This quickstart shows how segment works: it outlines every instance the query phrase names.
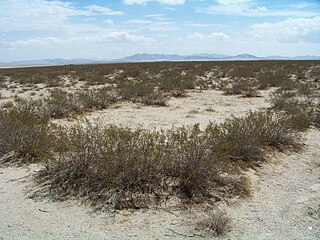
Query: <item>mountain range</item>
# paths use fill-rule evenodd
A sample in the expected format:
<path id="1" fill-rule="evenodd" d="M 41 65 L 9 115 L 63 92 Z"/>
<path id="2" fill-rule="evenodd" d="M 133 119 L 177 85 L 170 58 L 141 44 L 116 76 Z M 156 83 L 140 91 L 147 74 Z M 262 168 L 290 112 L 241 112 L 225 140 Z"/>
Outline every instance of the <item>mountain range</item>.
<path id="1" fill-rule="evenodd" d="M 137 54 L 117 59 L 111 60 L 96 60 L 83 58 L 73 59 L 67 59 L 61 58 L 49 59 L 29 60 L 9 62 L 0 62 L 1 67 L 31 66 L 49 66 L 54 65 L 77 64 L 87 64 L 110 63 L 140 62 L 174 61 L 217 61 L 240 60 L 320 60 L 320 56 L 298 56 L 294 57 L 276 56 L 259 57 L 249 54 L 243 54 L 232 56 L 228 55 L 203 53 L 190 55 L 164 54 L 150 54 L 145 53 L 141 54 Z"/>

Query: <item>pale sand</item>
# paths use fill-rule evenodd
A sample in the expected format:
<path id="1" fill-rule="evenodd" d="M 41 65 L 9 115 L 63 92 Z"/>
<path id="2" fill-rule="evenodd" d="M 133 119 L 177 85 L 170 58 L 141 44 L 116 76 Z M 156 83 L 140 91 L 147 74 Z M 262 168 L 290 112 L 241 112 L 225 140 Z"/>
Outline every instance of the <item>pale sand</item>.
<path id="1" fill-rule="evenodd" d="M 211 238 L 205 234 L 195 229 L 194 224 L 203 213 L 200 209 L 195 209 L 183 211 L 177 209 L 161 210 L 122 211 L 115 214 L 107 213 L 92 213 L 91 209 L 74 201 L 60 202 L 36 201 L 28 197 L 33 173 L 39 169 L 40 165 L 32 165 L 28 167 L 18 168 L 14 167 L 0 168 L 0 239 L 168 239 Z M 232 229 L 224 239 L 320 239 L 320 233 L 320 147 L 320 130 L 311 129 L 306 135 L 306 149 L 300 153 L 277 154 L 266 164 L 256 171 L 252 170 L 248 172 L 252 182 L 253 195 L 250 199 L 229 201 L 229 206 L 221 203 L 220 208 L 227 210 L 232 218 Z M 121 108 L 114 108 L 92 113 L 86 114 L 89 119 L 94 120 L 98 118 L 105 124 L 112 123 L 130 126 L 136 126 L 142 123 L 145 128 L 167 129 L 176 126 L 199 123 L 204 127 L 209 121 L 222 122 L 233 114 L 237 116 L 244 114 L 248 111 L 268 107 L 268 92 L 262 92 L 264 97 L 251 99 L 232 96 L 225 96 L 219 91 L 209 90 L 201 93 L 190 92 L 188 98 L 169 100 L 169 107 L 148 107 L 130 103 L 120 104 Z M 208 107 L 215 111 L 207 111 Z"/>
<path id="2" fill-rule="evenodd" d="M 239 96 L 229 96 L 223 95 L 223 92 L 214 90 L 208 90 L 200 92 L 194 91 L 188 91 L 188 97 L 182 98 L 171 98 L 168 102 L 168 106 L 164 107 L 147 106 L 138 103 L 126 102 L 116 104 L 107 109 L 82 115 L 93 122 L 99 122 L 103 124 L 113 124 L 131 127 L 141 126 L 148 129 L 164 130 L 185 125 L 191 125 L 199 123 L 201 127 L 207 126 L 210 122 L 221 123 L 232 116 L 242 116 L 251 110 L 253 111 L 265 108 L 270 107 L 269 95 L 273 90 L 262 91 L 260 98 L 246 98 Z M 53 122 L 67 125 L 72 123 L 72 119 L 60 119 Z"/>

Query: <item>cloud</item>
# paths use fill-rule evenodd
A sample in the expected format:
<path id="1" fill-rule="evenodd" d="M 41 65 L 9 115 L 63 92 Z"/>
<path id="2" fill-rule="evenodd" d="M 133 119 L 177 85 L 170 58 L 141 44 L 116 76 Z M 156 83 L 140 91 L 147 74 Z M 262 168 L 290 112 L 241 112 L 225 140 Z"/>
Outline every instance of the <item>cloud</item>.
<path id="1" fill-rule="evenodd" d="M 207 37 L 202 34 L 197 32 L 194 33 L 189 35 L 188 34 L 188 38 L 192 40 L 203 40 Z"/>
<path id="2" fill-rule="evenodd" d="M 235 4 L 243 3 L 253 1 L 251 0 L 217 0 L 218 3 L 222 5 L 226 5 Z"/>
<path id="3" fill-rule="evenodd" d="M 210 25 L 211 24 L 201 23 L 187 23 L 186 26 L 193 27 L 209 27 Z"/>
<path id="4" fill-rule="evenodd" d="M 301 41 L 310 42 L 316 42 L 320 43 L 320 16 L 310 18 L 289 18 L 283 21 L 278 22 L 274 23 L 267 23 L 256 24 L 251 27 L 250 32 L 251 35 L 257 38 L 271 39 L 275 39 L 282 42 L 297 42 Z"/>
<path id="5" fill-rule="evenodd" d="M 85 8 L 92 12 L 94 14 L 108 15 L 112 16 L 116 16 L 123 15 L 124 13 L 120 11 L 115 11 L 109 8 L 99 6 L 95 5 L 89 5 L 91 6 L 86 6 Z"/>
<path id="6" fill-rule="evenodd" d="M 228 41 L 231 38 L 228 35 L 222 32 L 214 32 L 212 33 L 207 37 L 211 40 L 217 41 L 224 40 Z"/>
<path id="7" fill-rule="evenodd" d="M 222 32 L 212 32 L 211 34 L 207 35 L 202 34 L 197 32 L 188 35 L 188 39 L 195 40 L 200 40 L 217 41 L 229 41 L 230 39 L 230 37 L 226 34 Z"/>
<path id="8" fill-rule="evenodd" d="M 114 32 L 97 35 L 86 35 L 74 37 L 56 37 L 52 36 L 46 37 L 39 37 L 23 40 L 19 40 L 8 43 L 12 47 L 21 47 L 32 46 L 51 47 L 59 45 L 77 44 L 96 43 L 114 42 L 121 43 L 129 43 L 127 42 L 136 43 L 149 43 L 154 41 L 153 39 L 140 35 L 131 34 L 127 32 L 124 31 Z"/>
<path id="9" fill-rule="evenodd" d="M 161 17 L 157 17 L 161 15 L 159 14 L 153 14 L 151 15 L 144 16 L 148 18 L 149 19 L 132 19 L 127 21 L 128 25 L 127 26 L 141 30 L 146 30 L 156 32 L 163 32 L 180 30 L 179 26 L 178 28 L 175 23 L 171 21 L 166 21 L 171 19 Z M 161 16 L 163 16 L 162 13 Z"/>
<path id="10" fill-rule="evenodd" d="M 114 22 L 110 19 L 105 19 L 103 22 L 106 24 L 110 25 L 114 25 Z"/>
<path id="11" fill-rule="evenodd" d="M 158 2 L 163 4 L 174 5 L 180 5 L 185 3 L 185 0 L 124 0 L 123 2 L 126 4 L 130 5 L 137 4 L 144 4 L 148 2 L 155 1 L 153 2 Z"/>
<path id="12" fill-rule="evenodd" d="M 316 9 L 320 6 L 319 4 L 313 4 L 311 9 L 310 4 L 296 5 L 292 5 L 278 6 L 278 8 L 273 8 L 266 6 L 260 5 L 259 1 L 251 0 L 217 0 L 216 4 L 209 6 L 205 8 L 198 8 L 197 11 L 204 13 L 218 15 L 226 15 L 249 16 L 255 17 L 272 16 L 283 16 L 306 17 L 310 17 L 319 15 L 319 13 Z M 309 10 L 304 8 L 309 7 Z"/>
<path id="13" fill-rule="evenodd" d="M 146 15 L 143 17 L 153 18 L 164 17 L 164 14 L 148 14 L 150 15 Z"/>
<path id="14" fill-rule="evenodd" d="M 81 16 L 90 17 L 97 15 L 101 15 L 116 16 L 124 14 L 123 12 L 117 11 L 107 8 L 95 5 L 86 6 L 82 8 L 76 6 L 70 2 L 38 0 L 1 0 L 0 17 L 0 32 L 9 31 L 45 30 L 52 30 L 65 28 L 67 24 L 67 21 L 73 17 Z"/>

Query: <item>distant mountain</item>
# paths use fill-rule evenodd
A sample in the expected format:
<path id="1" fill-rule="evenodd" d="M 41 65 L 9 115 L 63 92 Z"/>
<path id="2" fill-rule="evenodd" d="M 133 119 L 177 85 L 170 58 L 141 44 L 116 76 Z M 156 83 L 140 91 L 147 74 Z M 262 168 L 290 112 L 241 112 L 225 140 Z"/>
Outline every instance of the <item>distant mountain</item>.
<path id="1" fill-rule="evenodd" d="M 202 60 L 223 59 L 229 57 L 228 55 L 216 54 L 201 53 L 199 54 L 195 54 L 188 56 L 185 57 L 185 60 L 194 59 L 200 59 L 198 60 L 204 59 Z"/>
<path id="2" fill-rule="evenodd" d="M 138 62 L 161 61 L 208 61 L 213 60 L 217 61 L 222 60 L 320 60 L 320 56 L 301 56 L 293 57 L 277 56 L 259 57 L 249 54 L 242 54 L 234 56 L 217 54 L 209 54 L 205 53 L 182 56 L 184 55 L 179 55 L 173 54 L 175 55 L 155 54 L 149 54 L 143 53 L 145 54 L 137 54 L 118 59 L 113 60 L 112 62 Z"/>
<path id="3" fill-rule="evenodd" d="M 205 53 L 189 55 L 180 55 L 172 54 L 174 55 L 156 54 L 149 54 L 143 53 L 145 54 L 137 54 L 114 60 L 112 61 L 115 62 L 137 62 L 158 61 L 198 61 L 205 60 L 203 61 L 214 60 L 239 60 L 252 59 L 256 59 L 257 57 L 248 54 L 244 54 L 236 56 L 232 56 L 217 54 L 209 54 Z M 248 56 L 253 56 L 249 58 Z"/>
<path id="4" fill-rule="evenodd" d="M 242 60 L 252 60 L 259 59 L 259 57 L 253 55 L 247 54 L 242 54 L 234 56 L 229 56 L 229 59 Z"/>
<path id="5" fill-rule="evenodd" d="M 149 61 L 175 61 L 184 60 L 185 57 L 174 54 L 170 55 L 162 54 L 148 54 L 145 53 L 141 54 L 137 54 L 114 60 L 112 61 L 115 62 L 132 62 Z"/>
<path id="6" fill-rule="evenodd" d="M 49 59 L 29 60 L 9 62 L 0 62 L 0 67 L 4 68 L 9 67 L 17 67 L 21 66 L 25 67 L 30 66 L 49 66 L 71 64 L 87 64 L 110 63 L 135 62 L 146 62 L 169 61 L 207 61 L 242 60 L 320 60 L 320 56 L 299 56 L 293 57 L 279 56 L 275 56 L 259 57 L 249 54 L 242 54 L 234 56 L 218 54 L 212 54 L 204 53 L 189 55 L 165 54 L 150 54 L 145 53 L 141 54 L 137 54 L 113 60 L 96 60 L 83 58 L 73 59 L 67 59 L 61 58 Z"/>

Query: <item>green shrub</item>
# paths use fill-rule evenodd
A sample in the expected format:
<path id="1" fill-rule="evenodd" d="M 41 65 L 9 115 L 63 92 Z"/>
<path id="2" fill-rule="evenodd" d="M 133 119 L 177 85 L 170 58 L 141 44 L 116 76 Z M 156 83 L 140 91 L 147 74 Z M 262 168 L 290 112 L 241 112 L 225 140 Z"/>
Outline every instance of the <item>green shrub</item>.
<path id="1" fill-rule="evenodd" d="M 240 94 L 245 97 L 256 97 L 260 94 L 259 93 L 257 90 L 256 83 L 254 80 L 250 79 L 246 79 L 242 78 L 243 79 L 239 79 L 233 80 L 229 86 L 228 85 L 224 86 L 223 91 L 224 89 L 224 94 L 229 95 L 235 95 Z"/>
<path id="2" fill-rule="evenodd" d="M 39 183 L 45 182 L 50 189 L 51 195 L 61 199 L 74 196 L 85 198 L 96 205 L 104 206 L 108 204 L 113 206 L 118 209 L 143 207 L 153 199 L 157 198 L 163 190 L 162 181 L 162 147 L 162 138 L 159 134 L 140 129 L 132 130 L 128 128 L 120 128 L 113 126 L 105 127 L 89 125 L 85 127 L 78 125 L 66 130 L 62 130 L 59 137 L 63 143 L 60 147 L 58 158 L 47 165 L 45 169 L 41 170 L 37 177 Z"/>
<path id="3" fill-rule="evenodd" d="M 58 89 L 56 89 L 51 91 L 49 96 L 43 100 L 42 105 L 43 114 L 48 117 L 52 117 L 56 118 L 65 117 L 70 115 L 74 113 L 79 113 L 84 111 L 83 107 L 76 97 L 77 96 L 73 93 L 69 93 L 65 91 Z"/>
<path id="4" fill-rule="evenodd" d="M 130 81 L 123 83 L 124 84 L 118 86 L 119 88 L 119 95 L 125 100 L 137 101 L 139 99 L 148 95 L 150 95 L 154 93 L 154 87 L 152 84 L 143 82 L 135 82 Z"/>
<path id="5" fill-rule="evenodd" d="M 221 156 L 227 157 L 234 161 L 253 162 L 259 162 L 265 159 L 265 147 L 269 146 L 281 150 L 286 148 L 297 147 L 297 143 L 296 141 L 299 137 L 298 131 L 293 127 L 292 120 L 289 116 L 266 111 L 268 112 L 251 112 L 244 117 L 234 117 L 228 120 L 220 126 L 218 136 L 217 142 L 215 146 L 216 150 L 215 151 Z"/>
<path id="6" fill-rule="evenodd" d="M 293 89 L 294 89 L 294 84 L 295 84 L 293 80 L 289 79 L 288 75 L 284 70 L 280 69 L 275 69 L 277 70 L 269 70 L 263 71 L 257 74 L 257 78 L 259 87 L 258 88 L 262 90 L 264 89 L 268 89 L 270 87 L 281 87 L 288 90 Z"/>
<path id="7" fill-rule="evenodd" d="M 309 128 L 312 123 L 314 116 L 314 110 L 312 104 L 310 104 L 308 99 L 299 99 L 296 93 L 292 92 L 281 91 L 271 94 L 271 101 L 272 109 L 285 112 L 290 119 L 290 126 L 297 130 L 301 131 L 305 131 Z"/>
<path id="8" fill-rule="evenodd" d="M 0 110 L 0 130 L 1 134 L 0 139 L 0 154 L 3 155 L 11 154 L 11 158 L 7 159 L 5 156 L 5 161 L 10 161 L 31 162 L 40 161 L 48 158 L 51 154 L 51 149 L 52 139 L 47 118 L 40 118 L 27 111 L 21 111 L 18 109 Z"/>
<path id="9" fill-rule="evenodd" d="M 102 109 L 106 108 L 111 104 L 115 103 L 118 101 L 116 93 L 114 92 L 110 89 L 106 87 L 103 88 L 95 90 L 89 90 L 82 92 L 77 92 L 76 94 L 76 98 L 77 100 L 85 110 L 92 109 Z"/>
<path id="10" fill-rule="evenodd" d="M 195 125 L 189 128 L 183 127 L 170 131 L 169 134 L 168 144 L 167 148 L 170 152 L 169 158 L 170 160 L 167 173 L 177 184 L 174 188 L 184 197 L 191 199 L 208 198 L 213 189 L 215 180 L 217 177 L 217 170 L 215 166 L 215 160 L 211 150 L 211 140 L 207 134 L 199 129 L 199 125 Z"/>

